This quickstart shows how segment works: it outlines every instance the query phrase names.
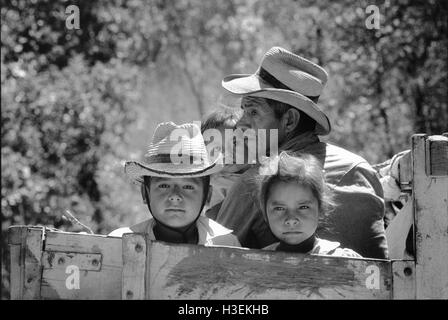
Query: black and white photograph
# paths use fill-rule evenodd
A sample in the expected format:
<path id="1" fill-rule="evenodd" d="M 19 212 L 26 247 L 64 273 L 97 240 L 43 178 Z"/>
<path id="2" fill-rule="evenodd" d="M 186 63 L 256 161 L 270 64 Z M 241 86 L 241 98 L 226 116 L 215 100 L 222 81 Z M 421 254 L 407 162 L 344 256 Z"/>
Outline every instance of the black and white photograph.
<path id="1" fill-rule="evenodd" d="M 332 300 L 336 304 L 349 300 L 448 300 L 448 2 L 441 0 L 206 0 L 1 0 L 1 300 L 169 300 L 171 304 L 155 304 L 177 319 L 276 318 L 281 300 L 290 312 L 296 309 L 290 300 Z"/>

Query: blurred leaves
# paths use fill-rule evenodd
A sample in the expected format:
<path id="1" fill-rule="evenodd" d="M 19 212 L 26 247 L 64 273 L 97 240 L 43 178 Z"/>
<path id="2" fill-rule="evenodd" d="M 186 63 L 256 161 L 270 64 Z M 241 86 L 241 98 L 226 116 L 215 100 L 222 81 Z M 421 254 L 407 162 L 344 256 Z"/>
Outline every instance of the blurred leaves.
<path id="1" fill-rule="evenodd" d="M 116 210 L 135 216 L 139 212 L 125 205 L 133 191 L 131 185 L 122 179 L 122 161 L 127 155 L 125 131 L 129 125 L 138 117 L 133 107 L 136 103 L 136 90 L 141 90 L 141 77 L 138 73 L 138 67 L 113 59 L 106 64 L 98 62 L 90 68 L 81 56 L 75 56 L 62 71 L 52 65 L 45 71 L 37 72 L 31 68 L 12 64 L 2 65 L 2 152 L 2 231 L 6 236 L 8 226 L 15 224 L 49 225 L 63 230 L 78 231 L 76 227 L 61 218 L 66 208 L 71 209 L 82 222 L 90 226 L 99 234 L 123 223 Z M 2 236 L 3 249 L 7 238 Z M 115 188 L 121 188 L 119 193 Z"/>

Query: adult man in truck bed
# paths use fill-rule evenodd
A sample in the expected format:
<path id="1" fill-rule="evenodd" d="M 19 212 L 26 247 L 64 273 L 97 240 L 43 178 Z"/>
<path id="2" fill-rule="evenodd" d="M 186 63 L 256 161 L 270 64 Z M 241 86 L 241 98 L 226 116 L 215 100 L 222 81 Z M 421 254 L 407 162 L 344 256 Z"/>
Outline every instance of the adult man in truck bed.
<path id="1" fill-rule="evenodd" d="M 337 207 L 321 220 L 317 234 L 326 239 L 340 242 L 342 246 L 351 248 L 365 257 L 378 258 L 387 258 L 387 246 L 383 221 L 384 213 L 383 191 L 375 171 L 363 158 L 342 148 L 326 143 L 320 142 L 318 135 L 328 135 L 331 130 L 330 122 L 326 115 L 319 109 L 316 103 L 325 85 L 328 76 L 325 70 L 312 62 L 279 47 L 273 47 L 265 54 L 259 67 L 255 74 L 245 75 L 232 75 L 225 77 L 222 83 L 224 88 L 234 94 L 242 96 L 241 107 L 244 113 L 237 126 L 243 129 L 277 129 L 279 151 L 301 152 L 310 153 L 317 157 L 323 165 L 327 183 L 334 190 Z M 234 230 L 242 245 L 251 248 L 261 248 L 273 243 L 275 239 L 263 219 L 258 204 L 256 178 L 258 174 L 258 166 L 247 170 L 231 188 L 216 217 L 217 221 L 227 227 Z"/>

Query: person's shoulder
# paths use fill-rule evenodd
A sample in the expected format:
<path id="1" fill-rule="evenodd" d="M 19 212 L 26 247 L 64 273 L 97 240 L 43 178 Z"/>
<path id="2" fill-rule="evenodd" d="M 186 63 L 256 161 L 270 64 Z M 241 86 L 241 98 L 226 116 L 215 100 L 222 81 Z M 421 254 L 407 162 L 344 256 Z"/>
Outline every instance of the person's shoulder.
<path id="1" fill-rule="evenodd" d="M 143 233 L 147 232 L 148 226 L 148 225 L 152 220 L 153 219 L 149 219 L 134 225 L 130 227 L 124 227 L 116 229 L 109 233 L 108 236 L 115 237 L 122 237 L 123 234 L 128 233 Z"/>
<path id="2" fill-rule="evenodd" d="M 348 150 L 339 146 L 329 143 L 325 143 L 326 147 L 326 159 L 332 161 L 342 161 L 342 162 L 347 164 L 356 165 L 362 163 L 367 163 L 367 162 L 363 157 Z"/>
<path id="3" fill-rule="evenodd" d="M 108 234 L 108 236 L 113 237 L 122 237 L 123 234 L 128 233 L 133 233 L 133 232 L 130 227 L 123 227 L 114 230 Z"/>
<path id="4" fill-rule="evenodd" d="M 257 188 L 257 183 L 259 168 L 258 166 L 252 166 L 251 168 L 236 177 L 232 185 L 228 191 L 226 198 L 230 198 L 234 199 L 239 198 L 244 198 L 254 196 L 254 192 Z"/>
<path id="5" fill-rule="evenodd" d="M 343 257 L 358 258 L 362 258 L 362 256 L 353 250 L 348 248 L 338 248 L 333 252 L 330 254 L 333 256 Z"/>
<path id="6" fill-rule="evenodd" d="M 262 250 L 275 251 L 279 245 L 280 243 L 281 242 L 277 242 L 275 243 L 274 243 L 265 247 L 262 248 Z"/>
<path id="7" fill-rule="evenodd" d="M 253 184 L 254 182 L 254 177 L 258 176 L 259 172 L 259 165 L 253 165 L 243 173 L 240 176 L 239 181 L 240 181 L 245 184 Z"/>
<path id="8" fill-rule="evenodd" d="M 319 238 L 316 238 L 316 240 L 312 250 L 311 250 L 310 254 L 327 254 L 340 246 L 340 242 L 331 241 Z"/>
<path id="9" fill-rule="evenodd" d="M 331 241 L 323 239 L 317 238 L 314 247 L 310 253 L 320 255 L 326 255 L 342 257 L 347 257 L 360 258 L 363 257 L 351 249 L 345 248 L 341 248 L 339 242 Z"/>
<path id="10" fill-rule="evenodd" d="M 240 249 L 241 245 L 238 239 L 235 235 L 231 234 L 224 234 L 226 235 L 221 235 L 217 236 L 212 239 L 211 239 L 209 247 L 210 246 L 217 246 L 236 247 Z"/>
<path id="11" fill-rule="evenodd" d="M 215 221 L 205 216 L 201 216 L 198 220 L 197 223 L 200 234 L 204 234 L 205 238 L 203 242 L 216 246 L 223 246 L 242 247 L 237 237 L 233 234 L 231 230 L 227 228 Z"/>
<path id="12" fill-rule="evenodd" d="M 324 168 L 326 175 L 327 181 L 332 184 L 338 184 L 344 176 L 345 178 L 350 180 L 353 175 L 360 173 L 364 176 L 369 177 L 370 180 L 377 180 L 376 172 L 368 162 L 362 157 L 341 147 L 326 143 L 326 152 Z"/>
<path id="13" fill-rule="evenodd" d="M 226 235 L 232 233 L 232 230 L 229 229 L 212 219 L 205 216 L 200 216 L 197 222 L 198 229 L 202 229 L 206 231 L 209 237 L 214 237 Z"/>

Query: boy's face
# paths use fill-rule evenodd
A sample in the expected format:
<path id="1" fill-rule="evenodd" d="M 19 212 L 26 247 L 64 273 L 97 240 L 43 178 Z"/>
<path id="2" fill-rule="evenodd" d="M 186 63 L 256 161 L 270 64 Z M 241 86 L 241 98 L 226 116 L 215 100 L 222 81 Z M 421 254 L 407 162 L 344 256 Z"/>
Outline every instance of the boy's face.
<path id="1" fill-rule="evenodd" d="M 168 226 L 176 228 L 187 226 L 193 222 L 197 217 L 202 204 L 204 183 L 201 178 L 163 178 L 153 177 L 150 181 L 150 191 L 149 195 L 152 214 L 155 218 Z"/>
<path id="2" fill-rule="evenodd" d="M 266 205 L 266 211 L 269 225 L 271 230 L 278 239 L 292 245 L 299 244 L 313 235 L 317 228 L 318 222 L 318 202 L 310 189 L 294 182 L 286 182 L 278 181 L 271 186 Z"/>

